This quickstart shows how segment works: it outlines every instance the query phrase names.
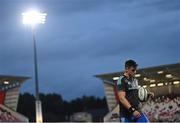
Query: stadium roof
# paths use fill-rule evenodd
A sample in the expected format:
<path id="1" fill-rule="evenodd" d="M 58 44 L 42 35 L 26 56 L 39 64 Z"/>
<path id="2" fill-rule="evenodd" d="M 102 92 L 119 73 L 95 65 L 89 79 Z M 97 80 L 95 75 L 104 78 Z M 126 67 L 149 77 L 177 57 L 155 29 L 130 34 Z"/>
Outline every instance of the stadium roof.
<path id="1" fill-rule="evenodd" d="M 15 87 L 19 87 L 25 80 L 30 79 L 30 77 L 14 76 L 4 75 L 0 75 L 0 90 L 7 90 Z"/>
<path id="2" fill-rule="evenodd" d="M 22 82 L 28 79 L 30 79 L 30 77 L 16 76 L 2 75 L 0 75 L 0 83 L 4 81 L 10 81 L 8 82 L 14 81 L 18 81 Z"/>
<path id="3" fill-rule="evenodd" d="M 168 83 L 172 84 L 174 83 L 179 84 L 180 78 L 180 63 L 177 63 L 175 64 L 162 65 L 158 66 L 145 68 L 139 69 L 137 70 L 136 77 L 138 80 L 140 85 L 146 85 L 162 83 Z M 95 77 L 97 77 L 101 79 L 105 82 L 109 83 L 113 83 L 116 79 L 117 80 L 120 75 L 123 75 L 123 71 L 119 72 L 109 73 L 105 74 L 95 75 Z"/>

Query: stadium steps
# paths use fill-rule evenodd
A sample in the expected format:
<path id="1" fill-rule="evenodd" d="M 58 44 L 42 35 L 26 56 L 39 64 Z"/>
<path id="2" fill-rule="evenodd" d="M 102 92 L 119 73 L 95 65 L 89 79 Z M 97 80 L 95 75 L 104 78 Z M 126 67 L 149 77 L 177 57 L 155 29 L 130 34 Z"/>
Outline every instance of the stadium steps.
<path id="1" fill-rule="evenodd" d="M 114 87 L 111 85 L 105 83 L 104 86 L 106 97 L 109 111 L 113 110 L 116 105 L 117 105 L 117 101 L 115 96 L 114 93 Z"/>

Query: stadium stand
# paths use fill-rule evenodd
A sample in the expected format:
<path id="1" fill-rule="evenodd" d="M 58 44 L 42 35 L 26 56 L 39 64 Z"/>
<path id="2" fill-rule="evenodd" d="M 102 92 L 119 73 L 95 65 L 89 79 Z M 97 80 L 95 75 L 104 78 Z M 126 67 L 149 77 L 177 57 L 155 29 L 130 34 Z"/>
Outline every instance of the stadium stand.
<path id="1" fill-rule="evenodd" d="M 180 121 L 180 96 L 168 95 L 170 96 L 161 96 L 157 98 L 154 100 L 148 100 L 148 102 L 147 102 L 143 105 L 141 110 L 146 114 L 151 122 L 161 122 L 172 121 L 170 122 Z"/>
<path id="2" fill-rule="evenodd" d="M 0 122 L 28 122 L 28 118 L 24 116 L 17 112 L 16 112 L 18 101 L 19 95 L 19 91 L 22 84 L 23 84 L 25 80 L 29 79 L 29 77 L 12 76 L 0 75 Z"/>
<path id="3" fill-rule="evenodd" d="M 0 122 L 23 122 L 21 121 L 26 122 L 28 122 L 27 118 L 20 114 L 16 112 L 11 109 L 8 108 L 3 105 L 0 104 Z"/>

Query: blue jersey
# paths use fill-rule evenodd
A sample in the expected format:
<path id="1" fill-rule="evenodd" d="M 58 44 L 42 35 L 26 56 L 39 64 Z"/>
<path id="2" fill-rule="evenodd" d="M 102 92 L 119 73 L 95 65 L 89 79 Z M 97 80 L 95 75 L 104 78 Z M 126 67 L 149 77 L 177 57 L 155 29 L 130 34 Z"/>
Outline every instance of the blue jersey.
<path id="1" fill-rule="evenodd" d="M 121 75 L 118 81 L 117 80 L 117 85 L 118 91 L 124 91 L 126 94 L 126 96 L 125 96 L 127 100 L 128 100 L 131 105 L 132 106 L 136 108 L 136 110 L 139 110 L 139 102 L 140 104 L 138 97 L 138 80 L 136 78 L 132 77 L 128 78 L 124 75 L 122 77 Z M 124 107 L 122 103 L 119 101 L 120 112 L 120 116 L 131 116 L 131 115 L 128 110 L 128 109 Z"/>

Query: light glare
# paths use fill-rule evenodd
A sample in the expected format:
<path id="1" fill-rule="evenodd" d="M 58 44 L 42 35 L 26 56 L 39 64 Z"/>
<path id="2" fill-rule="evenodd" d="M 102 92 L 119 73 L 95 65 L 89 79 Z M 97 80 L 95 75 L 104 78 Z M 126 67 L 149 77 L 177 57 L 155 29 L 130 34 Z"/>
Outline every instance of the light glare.
<path id="1" fill-rule="evenodd" d="M 163 86 L 163 83 L 158 83 L 158 86 Z"/>
<path id="2" fill-rule="evenodd" d="M 150 80 L 150 84 L 151 83 L 155 82 L 155 80 Z"/>
<path id="3" fill-rule="evenodd" d="M 144 88 L 148 87 L 146 86 L 148 85 L 143 85 Z"/>
<path id="4" fill-rule="evenodd" d="M 113 80 L 118 80 L 120 78 L 118 77 L 113 77 Z"/>
<path id="5" fill-rule="evenodd" d="M 29 11 L 24 13 L 22 13 L 23 19 L 23 24 L 27 24 L 34 25 L 39 24 L 37 23 L 44 24 L 45 23 L 45 19 L 47 15 L 46 13 L 41 13 L 37 11 L 33 10 Z"/>
<path id="6" fill-rule="evenodd" d="M 155 87 L 157 85 L 155 84 L 150 84 L 150 87 Z"/>
<path id="7" fill-rule="evenodd" d="M 179 84 L 179 81 L 174 81 L 173 84 Z"/>
<path id="8" fill-rule="evenodd" d="M 135 77 L 140 77 L 142 75 L 140 74 L 135 74 Z"/>
<path id="9" fill-rule="evenodd" d="M 4 81 L 4 84 L 9 84 L 9 81 Z"/>
<path id="10" fill-rule="evenodd" d="M 165 71 L 159 71 L 156 73 L 161 74 Z"/>
<path id="11" fill-rule="evenodd" d="M 173 77 L 172 74 L 168 74 L 167 73 L 166 78 L 172 78 Z"/>

